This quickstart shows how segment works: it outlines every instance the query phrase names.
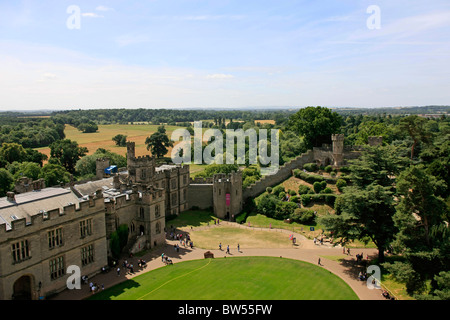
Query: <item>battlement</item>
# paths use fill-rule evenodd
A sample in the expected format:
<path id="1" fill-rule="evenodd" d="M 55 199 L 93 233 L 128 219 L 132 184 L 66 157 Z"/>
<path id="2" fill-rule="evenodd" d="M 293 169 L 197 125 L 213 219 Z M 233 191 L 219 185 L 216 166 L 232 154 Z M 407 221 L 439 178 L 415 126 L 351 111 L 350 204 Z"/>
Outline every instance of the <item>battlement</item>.
<path id="1" fill-rule="evenodd" d="M 342 141 L 343 143 L 344 139 L 344 134 L 332 134 L 332 141 Z"/>
<path id="2" fill-rule="evenodd" d="M 369 136 L 368 139 L 368 144 L 371 146 L 377 146 L 382 145 L 383 139 L 383 137 L 381 136 Z"/>
<path id="3" fill-rule="evenodd" d="M 59 208 L 55 208 L 48 210 L 38 209 L 34 212 L 26 212 L 19 216 L 19 214 L 11 214 L 11 220 L 9 221 L 5 219 L 5 213 L 0 220 L 0 242 L 8 238 L 14 237 L 13 233 L 19 237 L 29 232 L 37 231 L 43 228 L 51 227 L 55 225 L 59 225 L 68 221 L 81 218 L 80 213 L 85 214 L 94 211 L 104 212 L 104 200 L 101 190 L 97 191 L 95 196 L 91 196 L 88 200 L 84 200 L 79 202 L 70 202 Z M 14 203 L 14 208 L 22 206 L 27 206 L 29 209 L 29 202 L 23 201 L 24 200 Z M 61 195 L 67 195 L 71 193 L 66 190 L 59 191 Z M 39 206 L 38 201 L 34 200 L 37 204 L 32 208 L 38 208 Z M 71 198 L 75 201 L 76 197 Z M 44 197 L 43 199 L 48 199 Z"/>
<path id="4" fill-rule="evenodd" d="M 236 171 L 238 172 L 234 172 L 227 174 L 220 173 L 218 174 L 214 174 L 213 179 L 213 183 L 236 182 L 235 181 L 243 180 L 242 179 L 242 172 L 240 171 Z"/>
<path id="5" fill-rule="evenodd" d="M 212 184 L 213 182 L 213 178 L 211 177 L 196 177 L 194 178 L 190 178 L 190 184 Z"/>

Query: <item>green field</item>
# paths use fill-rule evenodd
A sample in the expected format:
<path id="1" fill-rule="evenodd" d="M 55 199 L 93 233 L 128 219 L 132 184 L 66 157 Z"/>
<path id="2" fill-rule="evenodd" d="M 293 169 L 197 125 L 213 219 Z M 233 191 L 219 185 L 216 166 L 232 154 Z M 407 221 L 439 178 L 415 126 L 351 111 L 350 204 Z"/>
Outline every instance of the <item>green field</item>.
<path id="1" fill-rule="evenodd" d="M 133 278 L 97 294 L 93 295 L 88 299 L 107 300 L 358 300 L 357 296 L 343 280 L 330 272 L 324 269 L 309 263 L 285 258 L 263 257 L 229 257 L 181 262 L 154 270 Z"/>

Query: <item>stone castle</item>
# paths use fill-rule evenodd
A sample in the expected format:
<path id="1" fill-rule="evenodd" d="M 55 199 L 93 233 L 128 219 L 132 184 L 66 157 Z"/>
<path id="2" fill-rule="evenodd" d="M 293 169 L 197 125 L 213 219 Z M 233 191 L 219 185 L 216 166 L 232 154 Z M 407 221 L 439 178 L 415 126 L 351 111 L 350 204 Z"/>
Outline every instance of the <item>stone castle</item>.
<path id="1" fill-rule="evenodd" d="M 209 209 L 220 219 L 232 220 L 241 212 L 246 199 L 261 194 L 267 186 L 272 186 L 288 178 L 296 168 L 301 168 L 305 163 L 316 162 L 320 164 L 340 166 L 348 160 L 359 156 L 359 151 L 344 149 L 343 135 L 333 135 L 333 146 L 326 145 L 321 148 L 315 148 L 281 166 L 277 173 L 263 178 L 244 190 L 242 186 L 242 173 L 218 174 L 211 178 L 191 179 L 189 165 L 156 165 L 156 158 L 148 156 L 135 157 L 135 143 L 127 142 L 127 168 L 117 173 L 105 174 L 109 164 L 109 159 L 99 159 L 97 163 L 96 180 L 64 187 L 45 187 L 42 181 L 31 181 L 21 177 L 16 186 L 16 193 L 8 192 L 7 196 L 0 199 L 0 300 L 15 299 L 36 299 L 50 296 L 65 289 L 68 276 L 67 268 L 72 265 L 80 267 L 81 275 L 95 276 L 107 263 L 112 254 L 110 246 L 111 235 L 122 225 L 128 226 L 128 241 L 124 252 L 133 253 L 165 244 L 165 218 L 192 208 Z M 381 143 L 379 139 L 370 139 L 373 144 Z"/>

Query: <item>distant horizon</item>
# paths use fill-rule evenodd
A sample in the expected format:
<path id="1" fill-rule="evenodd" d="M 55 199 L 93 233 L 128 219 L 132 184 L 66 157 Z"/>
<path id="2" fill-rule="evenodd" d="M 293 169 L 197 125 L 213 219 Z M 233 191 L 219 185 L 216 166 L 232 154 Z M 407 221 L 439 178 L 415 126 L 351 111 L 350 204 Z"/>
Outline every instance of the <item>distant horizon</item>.
<path id="1" fill-rule="evenodd" d="M 49 113 L 63 111 L 72 111 L 105 110 L 118 110 L 122 109 L 129 110 L 150 109 L 155 110 L 189 110 L 193 111 L 198 110 L 200 111 L 211 110 L 211 108 L 192 107 L 188 108 L 177 107 L 169 108 L 160 108 L 156 107 L 152 108 L 146 107 L 138 107 L 134 108 L 124 107 L 102 107 L 98 108 L 91 108 L 55 109 L 48 108 L 38 109 L 26 109 L 22 110 L 6 109 L 2 109 L 1 113 L 13 112 L 22 113 Z M 281 106 L 277 107 L 273 106 L 262 107 L 253 107 L 244 107 L 238 108 L 232 107 L 214 108 L 215 111 L 234 111 L 238 110 L 253 111 L 268 110 L 266 111 L 289 110 L 306 108 L 310 106 Z M 327 106 L 320 106 L 325 108 L 334 109 L 362 110 L 367 109 L 373 110 L 378 109 L 396 109 L 421 108 L 437 107 L 448 108 L 450 109 L 450 105 L 431 105 L 415 106 L 398 106 L 376 107 L 343 107 L 337 106 L 333 107 Z"/>

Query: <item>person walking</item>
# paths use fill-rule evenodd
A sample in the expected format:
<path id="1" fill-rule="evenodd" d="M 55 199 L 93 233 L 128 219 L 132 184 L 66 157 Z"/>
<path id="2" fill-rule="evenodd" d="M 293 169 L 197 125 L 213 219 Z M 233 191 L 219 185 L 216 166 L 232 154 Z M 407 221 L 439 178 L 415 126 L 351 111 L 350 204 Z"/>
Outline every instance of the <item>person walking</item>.
<path id="1" fill-rule="evenodd" d="M 238 252 L 240 252 L 240 246 L 238 242 L 237 247 Z"/>
<path id="2" fill-rule="evenodd" d="M 227 254 L 230 254 L 229 244 L 228 246 L 227 244 Z"/>
<path id="3" fill-rule="evenodd" d="M 117 270 L 117 276 L 120 276 L 120 267 L 118 267 Z"/>

